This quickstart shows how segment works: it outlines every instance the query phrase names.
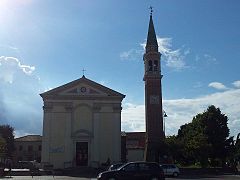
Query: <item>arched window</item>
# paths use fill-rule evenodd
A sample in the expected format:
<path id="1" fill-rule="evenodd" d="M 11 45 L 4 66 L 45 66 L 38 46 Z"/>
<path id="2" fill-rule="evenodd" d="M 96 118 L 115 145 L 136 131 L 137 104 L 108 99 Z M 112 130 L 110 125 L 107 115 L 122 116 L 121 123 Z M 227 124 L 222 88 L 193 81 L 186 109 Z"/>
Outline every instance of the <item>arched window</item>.
<path id="1" fill-rule="evenodd" d="M 154 60 L 154 71 L 158 71 L 158 61 L 156 60 Z"/>
<path id="2" fill-rule="evenodd" d="M 151 71 L 153 70 L 152 63 L 151 59 L 149 62 L 148 60 L 148 70 Z"/>

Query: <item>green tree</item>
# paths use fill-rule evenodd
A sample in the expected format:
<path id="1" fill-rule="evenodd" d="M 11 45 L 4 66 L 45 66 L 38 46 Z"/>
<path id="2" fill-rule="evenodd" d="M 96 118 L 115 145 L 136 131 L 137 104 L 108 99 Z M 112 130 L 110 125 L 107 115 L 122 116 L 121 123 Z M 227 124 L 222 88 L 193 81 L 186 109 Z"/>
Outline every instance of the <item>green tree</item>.
<path id="1" fill-rule="evenodd" d="M 231 143 L 231 139 L 228 139 L 229 133 L 229 129 L 227 125 L 228 117 L 221 113 L 220 109 L 215 107 L 211 104 L 205 112 L 197 114 L 190 123 L 181 126 L 178 132 L 177 140 L 183 143 L 183 148 L 184 150 L 182 154 L 183 159 L 178 159 L 187 164 L 200 163 L 202 167 L 206 167 L 208 164 L 208 159 L 212 160 L 210 161 L 211 165 L 218 165 L 223 164 L 226 160 Z M 215 163 L 220 161 L 222 163 Z"/>
<path id="2" fill-rule="evenodd" d="M 227 162 L 229 166 L 233 166 L 235 163 L 236 146 L 236 144 L 234 140 L 234 138 L 232 135 L 229 139 L 228 137 L 227 143 L 228 145 L 226 147 L 227 153 L 227 157 L 226 162 Z"/>
<path id="3" fill-rule="evenodd" d="M 188 124 L 186 124 L 180 127 L 177 138 L 178 140 L 183 142 L 184 151 L 183 152 L 183 157 L 185 160 L 185 164 L 188 165 L 198 163 L 200 163 L 202 167 L 206 167 L 207 165 L 208 154 L 208 150 L 210 146 L 207 141 L 207 137 L 204 133 L 204 125 L 203 125 L 201 120 L 199 119 L 200 115 L 196 115 L 198 116 L 194 117 L 192 122 Z"/>
<path id="4" fill-rule="evenodd" d="M 6 156 L 11 157 L 14 150 L 14 128 L 9 125 L 0 125 L 0 135 L 4 140 L 6 144 L 5 143 L 5 148 L 4 148 Z"/>
<path id="5" fill-rule="evenodd" d="M 1 134 L 0 136 L 0 158 L 5 156 L 5 150 L 6 142 L 4 138 L 2 138 Z"/>
<path id="6" fill-rule="evenodd" d="M 182 141 L 179 141 L 175 135 L 171 136 L 167 136 L 165 139 L 167 149 L 167 153 L 168 159 L 172 161 L 174 163 L 181 163 L 180 159 L 181 159 L 183 152 L 183 146 L 184 148 Z"/>
<path id="7" fill-rule="evenodd" d="M 210 155 L 212 165 L 220 165 L 217 160 L 221 160 L 221 164 L 224 165 L 226 160 L 227 154 L 227 148 L 225 148 L 229 146 L 228 135 L 229 137 L 229 129 L 227 125 L 228 119 L 226 115 L 221 113 L 220 109 L 215 107 L 216 106 L 213 105 L 209 106 L 206 112 L 204 112 L 200 118 L 205 126 L 205 133 L 207 137 L 208 143 L 211 144 Z"/>
<path id="8" fill-rule="evenodd" d="M 237 136 L 234 146 L 234 157 L 233 164 L 238 164 L 236 163 L 240 162 L 240 132 Z"/>

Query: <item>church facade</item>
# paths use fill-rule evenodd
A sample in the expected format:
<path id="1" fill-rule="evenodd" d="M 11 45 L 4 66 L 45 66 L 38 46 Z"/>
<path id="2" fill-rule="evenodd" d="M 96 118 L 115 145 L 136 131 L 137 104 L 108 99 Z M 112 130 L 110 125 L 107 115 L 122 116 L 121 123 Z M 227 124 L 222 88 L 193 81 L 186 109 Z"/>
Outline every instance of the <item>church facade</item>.
<path id="1" fill-rule="evenodd" d="M 99 167 L 108 160 L 112 162 L 117 162 L 121 161 L 121 103 L 125 95 L 92 81 L 84 76 L 83 77 L 64 85 L 43 93 L 41 95 L 44 104 L 43 109 L 43 126 L 42 149 L 42 164 L 51 164 L 55 168 L 62 168 L 84 166 Z"/>

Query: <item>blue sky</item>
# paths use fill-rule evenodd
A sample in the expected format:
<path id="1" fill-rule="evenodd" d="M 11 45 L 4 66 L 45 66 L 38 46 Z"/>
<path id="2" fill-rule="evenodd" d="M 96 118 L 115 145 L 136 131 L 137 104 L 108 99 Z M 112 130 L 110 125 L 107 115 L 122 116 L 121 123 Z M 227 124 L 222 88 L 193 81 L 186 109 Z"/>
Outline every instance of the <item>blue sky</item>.
<path id="1" fill-rule="evenodd" d="M 87 78 L 127 95 L 123 102 L 122 119 L 122 130 L 129 131 L 145 131 L 144 112 L 144 95 L 143 66 L 142 56 L 144 51 L 143 47 L 146 40 L 149 20 L 149 6 L 154 6 L 153 19 L 162 57 L 161 66 L 162 66 L 163 106 L 168 115 L 166 119 L 166 135 L 176 134 L 180 126 L 192 120 L 193 116 L 206 110 L 209 105 L 213 104 L 229 117 L 229 127 L 232 136 L 240 132 L 240 78 L 239 74 L 240 60 L 240 2 L 236 0 L 227 1 L 219 0 L 203 0 L 199 1 L 189 0 L 173 0 L 169 1 L 159 0 L 140 1 L 136 0 L 129 1 L 105 0 L 70 0 L 66 1 L 46 0 L 0 0 L 0 124 L 7 123 L 14 127 L 16 136 L 28 134 L 42 134 L 42 100 L 39 94 L 45 91 L 59 86 L 79 78 L 83 75 L 82 68 L 86 69 L 85 74 Z"/>

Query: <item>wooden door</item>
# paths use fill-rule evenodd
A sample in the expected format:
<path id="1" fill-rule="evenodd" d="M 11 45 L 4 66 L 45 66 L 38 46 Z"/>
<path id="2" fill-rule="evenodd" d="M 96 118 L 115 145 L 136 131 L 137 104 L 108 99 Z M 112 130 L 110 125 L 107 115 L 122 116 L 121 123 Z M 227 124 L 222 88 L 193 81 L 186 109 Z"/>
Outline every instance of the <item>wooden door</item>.
<path id="1" fill-rule="evenodd" d="M 77 142 L 76 145 L 76 166 L 88 166 L 88 142 Z"/>

